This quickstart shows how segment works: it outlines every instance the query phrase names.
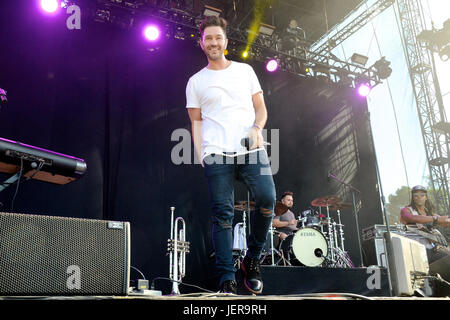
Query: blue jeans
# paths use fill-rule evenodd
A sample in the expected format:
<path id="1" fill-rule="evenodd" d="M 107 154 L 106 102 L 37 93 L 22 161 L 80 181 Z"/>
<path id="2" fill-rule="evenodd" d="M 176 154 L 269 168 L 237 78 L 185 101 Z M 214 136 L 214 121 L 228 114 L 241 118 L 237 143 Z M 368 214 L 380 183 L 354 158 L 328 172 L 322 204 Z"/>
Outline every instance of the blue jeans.
<path id="1" fill-rule="evenodd" d="M 236 179 L 245 183 L 255 201 L 256 210 L 251 222 L 251 232 L 248 236 L 248 247 L 247 256 L 251 258 L 259 258 L 261 254 L 272 221 L 276 197 L 273 179 L 267 154 L 265 150 L 256 152 L 232 158 L 217 154 L 208 156 L 204 159 L 205 173 L 208 182 L 212 212 L 212 237 L 216 259 L 216 269 L 220 277 L 220 284 L 227 280 L 235 280 L 235 269 L 233 261 L 233 240 L 232 227 L 234 215 L 234 184 Z"/>

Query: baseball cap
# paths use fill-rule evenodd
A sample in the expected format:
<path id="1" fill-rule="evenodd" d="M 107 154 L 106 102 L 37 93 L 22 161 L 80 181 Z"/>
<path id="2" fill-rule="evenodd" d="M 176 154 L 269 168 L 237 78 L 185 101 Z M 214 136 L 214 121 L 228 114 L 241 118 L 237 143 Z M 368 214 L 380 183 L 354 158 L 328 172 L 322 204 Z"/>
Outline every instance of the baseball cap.
<path id="1" fill-rule="evenodd" d="M 413 193 L 419 191 L 424 191 L 426 194 L 427 190 L 424 186 L 418 185 L 417 185 L 415 186 L 411 189 L 412 194 Z"/>

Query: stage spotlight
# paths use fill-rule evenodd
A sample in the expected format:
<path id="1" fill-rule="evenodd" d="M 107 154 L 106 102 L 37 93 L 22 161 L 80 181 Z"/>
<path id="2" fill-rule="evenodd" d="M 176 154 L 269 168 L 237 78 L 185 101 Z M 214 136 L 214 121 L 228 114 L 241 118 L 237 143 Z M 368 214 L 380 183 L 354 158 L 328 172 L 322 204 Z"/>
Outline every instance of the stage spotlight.
<path id="1" fill-rule="evenodd" d="M 385 60 L 385 57 L 382 57 L 380 60 L 376 61 L 374 65 L 372 66 L 376 69 L 377 73 L 381 79 L 385 79 L 389 77 L 391 75 L 392 71 L 392 69 L 388 66 L 391 64 L 390 62 Z"/>
<path id="2" fill-rule="evenodd" d="M 259 29 L 259 33 L 270 36 L 272 36 L 275 30 L 275 27 L 267 24 L 261 23 Z"/>
<path id="3" fill-rule="evenodd" d="M 351 60 L 352 62 L 363 66 L 367 63 L 368 59 L 368 57 L 357 53 L 354 53 L 351 58 Z"/>
<path id="4" fill-rule="evenodd" d="M 369 84 L 367 83 L 360 83 L 357 89 L 358 90 L 358 94 L 363 97 L 367 97 L 370 93 L 371 92 L 371 88 Z"/>
<path id="5" fill-rule="evenodd" d="M 450 45 L 445 46 L 443 49 L 440 50 L 439 55 L 442 61 L 448 61 L 450 56 Z"/>
<path id="6" fill-rule="evenodd" d="M 269 60 L 266 64 L 266 70 L 270 72 L 275 72 L 278 68 L 278 61 L 276 59 L 273 59 Z"/>
<path id="7" fill-rule="evenodd" d="M 435 37 L 435 34 L 433 30 L 422 30 L 416 37 L 417 40 L 421 43 L 425 45 L 429 45 L 428 44 L 433 42 Z"/>
<path id="8" fill-rule="evenodd" d="M 44 12 L 52 14 L 57 12 L 59 8 L 59 1 L 57 0 L 40 0 L 40 4 L 41 8 Z"/>
<path id="9" fill-rule="evenodd" d="M 247 58 L 249 57 L 249 52 L 246 50 L 242 52 L 242 58 L 246 59 Z"/>
<path id="10" fill-rule="evenodd" d="M 205 5 L 203 15 L 206 16 L 220 16 L 222 12 L 222 10 L 211 6 Z"/>
<path id="11" fill-rule="evenodd" d="M 154 41 L 158 39 L 160 34 L 160 33 L 159 29 L 155 26 L 153 25 L 149 25 L 144 28 L 144 32 L 143 32 L 146 39 L 150 41 Z"/>

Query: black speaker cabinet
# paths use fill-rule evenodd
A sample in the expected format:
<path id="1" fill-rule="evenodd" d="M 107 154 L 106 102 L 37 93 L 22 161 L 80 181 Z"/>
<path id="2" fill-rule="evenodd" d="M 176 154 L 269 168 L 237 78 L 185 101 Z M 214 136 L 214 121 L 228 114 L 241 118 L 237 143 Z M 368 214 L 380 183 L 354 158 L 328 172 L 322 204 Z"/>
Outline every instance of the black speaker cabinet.
<path id="1" fill-rule="evenodd" d="M 126 295 L 129 282 L 130 250 L 130 227 L 129 222 L 123 222 L 50 216 L 10 213 L 0 213 L 0 295 Z"/>

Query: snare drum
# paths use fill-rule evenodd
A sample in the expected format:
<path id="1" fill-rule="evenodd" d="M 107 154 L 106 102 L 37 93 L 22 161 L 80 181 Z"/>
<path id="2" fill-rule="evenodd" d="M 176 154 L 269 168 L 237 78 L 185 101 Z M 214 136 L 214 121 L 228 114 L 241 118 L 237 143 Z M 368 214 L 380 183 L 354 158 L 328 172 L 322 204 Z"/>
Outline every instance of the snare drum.
<path id="1" fill-rule="evenodd" d="M 305 210 L 301 214 L 305 221 L 304 225 L 306 226 L 304 227 L 311 227 L 319 229 L 321 226 L 321 220 L 319 217 L 319 213 L 312 210 Z"/>
<path id="2" fill-rule="evenodd" d="M 308 227 L 299 230 L 294 234 L 290 235 L 281 241 L 280 247 L 286 258 L 290 261 L 292 265 L 299 265 L 315 267 L 315 266 L 319 266 L 324 262 L 325 258 L 328 254 L 328 245 L 325 236 L 317 229 Z"/>

